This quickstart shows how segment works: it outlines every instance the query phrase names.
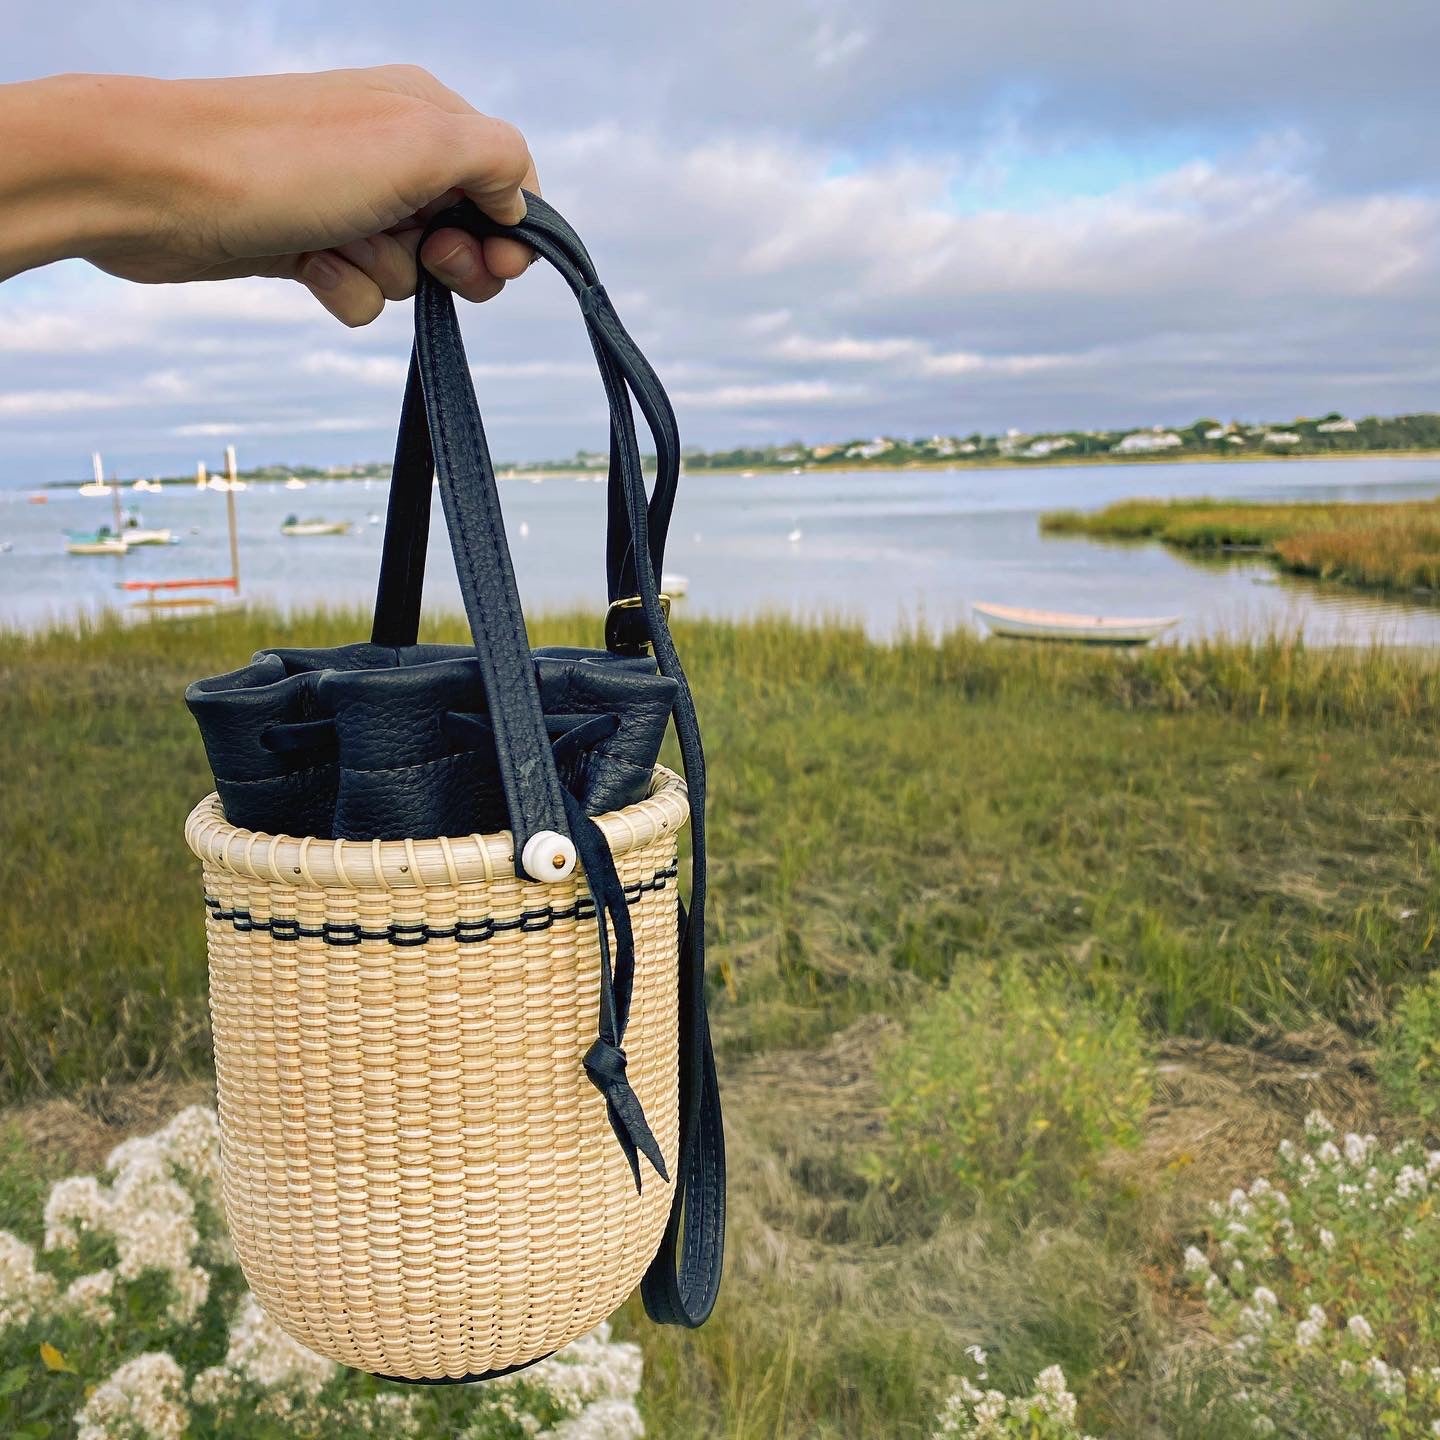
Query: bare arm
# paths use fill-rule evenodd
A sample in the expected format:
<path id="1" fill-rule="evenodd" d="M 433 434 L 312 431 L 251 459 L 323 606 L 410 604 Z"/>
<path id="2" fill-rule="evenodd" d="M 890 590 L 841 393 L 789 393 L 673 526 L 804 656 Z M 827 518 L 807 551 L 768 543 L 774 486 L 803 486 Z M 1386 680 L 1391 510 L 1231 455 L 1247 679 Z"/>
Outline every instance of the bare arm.
<path id="1" fill-rule="evenodd" d="M 375 69 L 217 80 L 170 81 L 118 76 L 61 76 L 0 87 L 0 279 L 63 258 L 80 257 L 115 275 L 146 283 L 225 279 L 253 275 L 293 278 L 306 285 L 326 309 L 349 326 L 370 323 L 385 303 L 414 293 L 418 239 L 426 217 L 463 192 L 497 220 L 512 224 L 525 214 L 521 188 L 539 191 L 525 139 L 512 125 L 480 113 L 420 68 L 389 66 Z M 430 238 L 420 259 L 431 272 L 469 300 L 488 300 L 533 257 L 516 242 L 443 230 Z"/>

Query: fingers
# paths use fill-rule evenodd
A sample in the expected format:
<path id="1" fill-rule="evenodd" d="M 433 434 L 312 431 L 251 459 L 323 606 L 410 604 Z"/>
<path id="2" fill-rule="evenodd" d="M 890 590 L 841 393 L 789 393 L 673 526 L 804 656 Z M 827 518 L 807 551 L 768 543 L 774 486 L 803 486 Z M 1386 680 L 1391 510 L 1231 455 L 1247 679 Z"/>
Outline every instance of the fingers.
<path id="1" fill-rule="evenodd" d="M 489 300 L 499 293 L 504 284 L 504 277 L 495 275 L 487 263 L 485 245 L 475 237 L 459 229 L 448 228 L 437 231 L 426 240 L 420 251 L 420 260 L 430 272 L 463 298 L 477 303 Z"/>
<path id="2" fill-rule="evenodd" d="M 414 295 L 417 279 L 414 239 L 407 242 L 403 236 L 382 234 L 347 243 L 338 247 L 338 253 L 370 277 L 386 300 L 397 301 Z"/>
<path id="3" fill-rule="evenodd" d="M 379 285 L 365 271 L 334 251 L 319 251 L 300 256 L 295 275 L 328 311 L 347 326 L 356 327 L 371 323 L 383 310 L 385 298 Z"/>
<path id="4" fill-rule="evenodd" d="M 483 242 L 486 266 L 492 274 L 503 279 L 519 278 L 536 258 L 536 254 L 529 246 L 505 237 L 489 237 Z M 528 165 L 526 174 L 522 182 L 522 189 L 536 195 L 540 195 L 540 186 L 534 165 L 532 160 Z"/>

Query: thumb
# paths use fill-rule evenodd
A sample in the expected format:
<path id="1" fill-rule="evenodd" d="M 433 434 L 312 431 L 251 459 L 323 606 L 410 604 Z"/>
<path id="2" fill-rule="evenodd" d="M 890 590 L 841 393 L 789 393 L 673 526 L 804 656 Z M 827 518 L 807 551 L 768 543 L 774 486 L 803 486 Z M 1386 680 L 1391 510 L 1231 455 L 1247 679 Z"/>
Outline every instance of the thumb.
<path id="1" fill-rule="evenodd" d="M 452 183 L 466 194 L 485 213 L 502 224 L 516 224 L 525 217 L 526 209 L 521 186 L 536 188 L 535 171 L 525 139 L 518 129 L 507 122 L 477 113 L 455 117 L 460 132 L 455 152 L 457 172 Z"/>

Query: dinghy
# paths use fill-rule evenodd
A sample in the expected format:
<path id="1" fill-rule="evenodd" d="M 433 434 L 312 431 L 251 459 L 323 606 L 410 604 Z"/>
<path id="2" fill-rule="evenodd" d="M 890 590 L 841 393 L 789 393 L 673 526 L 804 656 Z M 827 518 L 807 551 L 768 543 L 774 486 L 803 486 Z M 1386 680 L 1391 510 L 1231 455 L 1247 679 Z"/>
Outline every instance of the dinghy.
<path id="1" fill-rule="evenodd" d="M 297 517 L 289 516 L 281 526 L 281 533 L 286 536 L 295 537 L 308 537 L 338 535 L 345 535 L 350 533 L 352 527 L 350 521 L 329 521 L 322 519 L 301 520 Z"/>
<path id="2" fill-rule="evenodd" d="M 128 548 L 127 541 L 106 527 L 102 526 L 97 531 L 89 533 L 69 532 L 65 549 L 67 554 L 81 556 L 104 555 L 126 555 Z"/>
<path id="3" fill-rule="evenodd" d="M 1075 614 L 976 602 L 971 608 L 994 634 L 1014 638 L 1039 639 L 1122 645 L 1136 645 L 1150 642 L 1179 623 L 1179 616 L 1138 618 Z"/>

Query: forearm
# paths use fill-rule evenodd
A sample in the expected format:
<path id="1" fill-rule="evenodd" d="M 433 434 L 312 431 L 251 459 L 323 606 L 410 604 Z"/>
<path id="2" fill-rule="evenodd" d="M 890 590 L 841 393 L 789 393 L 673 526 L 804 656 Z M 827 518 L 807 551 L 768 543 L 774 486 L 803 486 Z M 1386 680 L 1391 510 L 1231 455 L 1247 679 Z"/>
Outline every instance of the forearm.
<path id="1" fill-rule="evenodd" d="M 134 124 L 127 120 L 146 108 L 138 89 L 163 83 L 117 77 L 68 75 L 0 86 L 0 250 L 0 279 L 59 259 L 91 254 L 137 231 L 141 209 L 135 197 L 147 188 L 146 170 L 154 147 L 145 140 L 149 120 Z"/>
<path id="2" fill-rule="evenodd" d="M 524 137 L 514 127 L 481 113 L 426 72 L 406 65 L 371 69 L 207 80 L 164 80 L 119 76 L 66 75 L 0 87 L 0 279 L 61 258 L 80 257 L 121 278 L 154 283 L 264 276 L 301 280 L 330 312 L 350 325 L 368 323 L 390 301 L 414 294 L 417 247 L 426 218 L 463 192 L 501 223 L 515 223 L 524 213 L 523 189 L 539 189 Z M 455 229 L 432 234 L 419 260 L 471 301 L 488 299 L 533 258 L 525 246 L 499 235 L 482 241 Z"/>

